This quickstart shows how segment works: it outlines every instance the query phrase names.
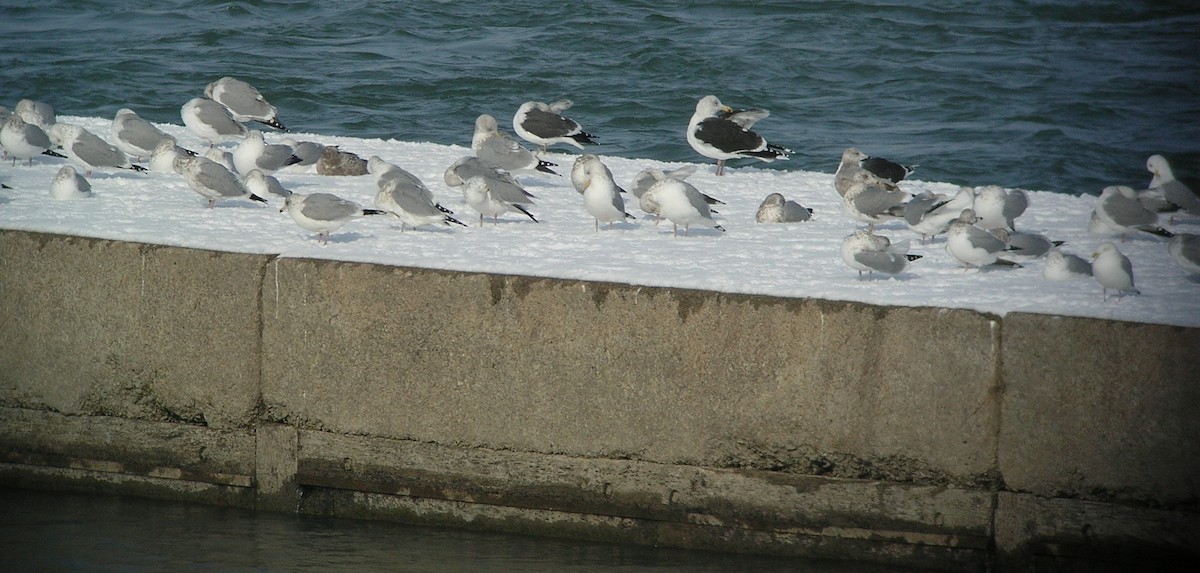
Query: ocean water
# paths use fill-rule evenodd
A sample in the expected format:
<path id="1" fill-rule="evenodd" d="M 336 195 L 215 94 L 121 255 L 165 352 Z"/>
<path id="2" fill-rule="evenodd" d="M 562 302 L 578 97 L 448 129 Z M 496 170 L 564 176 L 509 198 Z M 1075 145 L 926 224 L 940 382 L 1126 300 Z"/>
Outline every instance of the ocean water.
<path id="1" fill-rule="evenodd" d="M 489 112 L 510 130 L 512 113 L 525 100 L 574 100 L 568 113 L 599 138 L 599 154 L 673 161 L 706 161 L 688 146 L 682 134 L 698 98 L 711 92 L 735 107 L 763 107 L 772 112 L 755 130 L 795 153 L 790 161 L 758 165 L 764 168 L 832 172 L 846 146 L 920 166 L 916 178 L 968 185 L 992 185 L 1095 195 L 1107 184 L 1148 184 L 1144 161 L 1152 153 L 1165 153 L 1183 179 L 1200 171 L 1200 11 L 1192 1 L 949 0 L 931 3 L 917 0 L 713 2 L 659 2 L 642 0 L 459 2 L 318 1 L 286 0 L 245 2 L 177 0 L 148 3 L 6 0 L 0 10 L 0 106 L 28 97 L 50 102 L 61 114 L 109 117 L 125 106 L 154 121 L 180 124 L 179 107 L 211 81 L 229 74 L 256 84 L 293 130 L 313 133 L 468 145 L 476 115 Z"/>

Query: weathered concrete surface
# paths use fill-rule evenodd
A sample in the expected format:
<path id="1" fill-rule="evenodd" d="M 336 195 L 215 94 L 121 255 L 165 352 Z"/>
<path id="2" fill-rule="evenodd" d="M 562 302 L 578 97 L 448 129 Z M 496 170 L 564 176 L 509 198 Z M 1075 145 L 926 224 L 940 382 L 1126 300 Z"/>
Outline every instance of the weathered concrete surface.
<path id="1" fill-rule="evenodd" d="M 253 507 L 255 455 L 255 435 L 249 430 L 215 430 L 200 426 L 102 416 L 69 416 L 41 410 L 0 408 L 0 483 L 12 486 L 63 489 L 101 493 L 135 495 L 164 499 Z"/>
<path id="2" fill-rule="evenodd" d="M 1075 499 L 1055 499 L 1026 494 L 1000 492 L 998 496 L 995 524 L 997 557 L 996 569 L 1002 571 L 1055 571 L 1122 572 L 1141 571 L 1161 573 L 1169 571 L 1192 572 L 1200 570 L 1200 521 L 1194 513 L 1157 510 L 1120 504 L 1091 502 Z"/>
<path id="3" fill-rule="evenodd" d="M 825 475 L 936 483 L 976 484 L 993 480 L 997 410 L 995 370 L 1000 355 L 994 320 L 974 312 L 880 307 L 537 279 L 440 272 L 337 262 L 284 259 L 269 265 L 264 305 L 264 401 L 269 418 L 307 428 L 449 444 L 590 457 L 631 458 L 664 463 L 787 470 Z"/>
<path id="4" fill-rule="evenodd" d="M 301 431 L 297 481 L 306 488 L 302 512 L 369 518 L 382 504 L 403 521 L 463 527 L 479 527 L 521 533 L 618 540 L 624 535 L 637 535 L 643 543 L 873 561 L 958 569 L 980 568 L 986 562 L 991 533 L 993 495 L 977 490 L 783 474 L 774 471 L 717 469 L 626 460 L 601 459 L 478 449 L 466 450 L 424 443 Z M 362 492 L 407 498 L 399 501 L 347 492 Z"/>
<path id="5" fill-rule="evenodd" d="M 1177 508 L 1200 511 L 1200 385 L 1200 330 L 1176 327 L 1014 313 L 1004 319 L 1003 376 L 1005 381 L 1003 415 L 998 464 L 1007 486 L 1013 490 L 1033 493 L 1046 497 L 1066 497 L 1139 503 L 1150 507 Z"/>
<path id="6" fill-rule="evenodd" d="M 267 259 L 262 257 L 0 230 L 0 335 L 5 349 L 0 354 L 0 405 L 40 408 L 76 415 L 108 415 L 139 419 L 173 421 L 222 427 L 243 427 L 253 423 L 258 402 L 259 356 L 259 291 Z"/>

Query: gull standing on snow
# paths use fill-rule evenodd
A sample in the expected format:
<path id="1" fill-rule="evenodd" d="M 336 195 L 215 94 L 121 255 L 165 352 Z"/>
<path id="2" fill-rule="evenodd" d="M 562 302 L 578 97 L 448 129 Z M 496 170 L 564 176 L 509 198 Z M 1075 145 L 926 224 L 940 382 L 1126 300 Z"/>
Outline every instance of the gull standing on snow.
<path id="1" fill-rule="evenodd" d="M 498 224 L 499 215 L 512 211 L 523 213 L 536 223 L 538 220 L 523 206 L 532 204 L 532 196 L 519 187 L 512 186 L 501 180 L 485 176 L 472 176 L 462 186 L 464 198 L 470 207 L 480 213 L 480 226 L 484 225 L 484 216 L 492 216 L 494 225 Z"/>
<path id="2" fill-rule="evenodd" d="M 1005 228 L 1015 230 L 1014 220 L 1026 211 L 1028 204 L 1028 196 L 1024 191 L 1017 189 L 1007 191 L 998 185 L 988 185 L 977 191 L 973 207 L 979 220 L 978 226 L 986 230 Z"/>
<path id="3" fill-rule="evenodd" d="M 691 224 L 699 224 L 717 229 L 723 232 L 726 230 L 712 218 L 712 212 L 702 193 L 685 181 L 669 178 L 664 178 L 653 185 L 642 197 L 643 204 L 649 202 L 657 205 L 660 215 L 673 222 L 673 235 L 677 237 L 678 225 L 684 225 L 686 237 Z"/>
<path id="4" fill-rule="evenodd" d="M 290 146 L 279 144 L 266 144 L 262 131 L 256 130 L 249 130 L 244 138 L 235 148 L 233 152 L 233 164 L 238 173 L 244 175 L 253 169 L 257 169 L 266 174 L 271 174 L 283 167 L 300 162 L 299 158 L 295 156 Z"/>
<path id="5" fill-rule="evenodd" d="M 227 141 L 236 140 L 244 137 L 247 131 L 246 127 L 237 121 L 227 108 L 214 100 L 206 98 L 194 98 L 181 106 L 181 117 L 184 124 L 190 131 L 201 139 L 208 142 L 210 146 Z"/>
<path id="6" fill-rule="evenodd" d="M 1092 228 L 1107 228 L 1119 231 L 1123 241 L 1130 232 L 1137 231 L 1170 238 L 1173 234 L 1157 225 L 1158 215 L 1144 206 L 1138 201 L 1137 194 L 1132 188 L 1125 186 L 1109 186 L 1103 190 L 1094 211 L 1095 217 L 1103 226 L 1092 225 Z"/>
<path id="7" fill-rule="evenodd" d="M 400 219 L 402 233 L 406 224 L 413 227 L 437 223 L 466 225 L 450 216 L 453 212 L 435 201 L 433 194 L 417 176 L 376 156 L 371 156 L 368 160 L 368 170 L 375 180 L 378 189 L 375 201 L 375 207 L 388 212 Z"/>
<path id="8" fill-rule="evenodd" d="M 729 159 L 751 157 L 768 162 L 778 159 L 786 160 L 791 150 L 772 144 L 750 129 L 757 121 L 770 115 L 767 110 L 759 109 L 736 111 L 720 102 L 716 96 L 706 95 L 698 101 L 686 133 L 687 141 L 698 154 L 717 160 L 716 176 L 722 175 L 725 161 Z"/>
<path id="9" fill-rule="evenodd" d="M 655 216 L 656 225 L 660 219 L 658 204 L 650 200 L 644 200 L 645 194 L 656 182 L 669 178 L 683 181 L 697 170 L 697 165 L 688 165 L 665 172 L 654 168 L 646 168 L 638 172 L 633 179 L 631 192 L 638 200 L 638 207 L 644 212 Z M 700 193 L 708 205 L 726 204 L 719 200 L 706 194 Z"/>
<path id="10" fill-rule="evenodd" d="M 465 226 L 465 224 L 450 216 L 449 211 L 432 200 L 432 194 L 419 179 L 399 176 L 392 176 L 381 181 L 374 203 L 375 207 L 393 215 L 401 221 L 401 233 L 406 225 L 416 228 L 424 225 L 439 224 L 448 225 L 455 224 Z"/>
<path id="11" fill-rule="evenodd" d="M 893 245 L 887 237 L 873 234 L 870 230 L 858 230 L 845 238 L 841 247 L 841 255 L 844 262 L 853 269 L 857 270 L 860 280 L 863 272 L 867 272 L 869 279 L 873 272 L 877 271 L 892 275 L 902 272 L 910 262 L 922 258 L 922 255 L 908 254 L 909 241 L 905 239 Z"/>
<path id="12" fill-rule="evenodd" d="M 1009 260 L 999 258 L 998 254 L 1006 250 L 1006 245 L 999 239 L 974 224 L 979 220 L 972 209 L 965 209 L 950 227 L 946 244 L 946 251 L 951 257 L 967 267 L 981 268 L 992 264 L 1019 268 L 1022 266 Z"/>
<path id="13" fill-rule="evenodd" d="M 476 120 L 474 133 L 472 139 L 472 149 L 476 156 L 487 163 L 510 172 L 529 171 L 538 171 L 551 174 L 557 174 L 550 168 L 557 165 L 539 159 L 533 153 L 526 149 L 515 139 L 499 131 L 496 119 L 489 114 L 481 114 Z"/>
<path id="14" fill-rule="evenodd" d="M 237 171 L 234 165 L 232 153 L 219 148 L 209 148 L 204 152 L 204 157 L 220 165 L 230 171 L 236 174 Z"/>
<path id="15" fill-rule="evenodd" d="M 1176 179 L 1170 166 L 1165 157 L 1156 154 L 1148 158 L 1146 168 L 1154 175 L 1149 188 L 1160 190 L 1164 200 L 1176 207 L 1192 215 L 1200 215 L 1200 196 L 1186 185 Z"/>
<path id="16" fill-rule="evenodd" d="M 273 176 L 265 174 L 260 169 L 251 169 L 243 178 L 243 183 L 252 194 L 266 199 L 277 198 L 285 198 L 291 195 L 291 191 L 283 187 L 279 180 Z"/>
<path id="17" fill-rule="evenodd" d="M 224 77 L 216 81 L 209 83 L 205 88 L 205 96 L 219 103 L 229 110 L 233 117 L 239 122 L 254 121 L 276 128 L 283 131 L 287 131 L 286 127 L 278 120 L 276 108 L 268 102 L 255 87 L 241 80 L 230 77 Z"/>
<path id="18" fill-rule="evenodd" d="M 52 141 L 60 145 L 69 160 L 87 171 L 84 175 L 90 175 L 92 170 L 96 168 L 112 167 L 137 171 L 147 171 L 143 166 L 131 164 L 124 153 L 98 136 L 80 126 L 59 122 L 52 127 L 49 134 Z"/>
<path id="19" fill-rule="evenodd" d="M 379 215 L 386 212 L 375 209 L 367 209 L 356 203 L 328 193 L 314 193 L 309 195 L 293 194 L 286 197 L 280 212 L 286 211 L 296 223 L 304 229 L 318 233 L 318 238 L 321 244 L 327 244 L 331 232 L 335 231 L 353 219 L 369 215 Z"/>
<path id="20" fill-rule="evenodd" d="M 167 134 L 128 108 L 123 108 L 117 111 L 111 127 L 111 134 L 114 145 L 123 152 L 139 161 L 151 157 L 154 151 L 161 141 L 167 141 L 177 143 L 174 137 Z"/>
<path id="21" fill-rule="evenodd" d="M 804 207 L 795 201 L 785 199 L 781 193 L 770 193 L 761 203 L 756 213 L 755 220 L 759 223 L 787 223 L 808 221 L 811 217 L 812 210 Z"/>
<path id="22" fill-rule="evenodd" d="M 89 197 L 92 193 L 90 185 L 86 179 L 82 176 L 71 166 L 65 164 L 57 173 L 51 182 L 50 191 L 50 196 L 55 199 L 64 200 Z"/>
<path id="23" fill-rule="evenodd" d="M 206 199 L 208 208 L 213 208 L 218 200 L 245 198 L 254 201 L 266 203 L 266 199 L 252 193 L 230 170 L 219 164 L 204 157 L 193 157 L 184 155 L 176 157 L 175 164 L 175 170 L 183 176 L 189 187 Z"/>
<path id="24" fill-rule="evenodd" d="M 1119 299 L 1124 293 L 1141 294 L 1134 286 L 1133 270 L 1131 262 L 1125 255 L 1120 252 L 1114 243 L 1106 242 L 1098 247 L 1097 251 L 1093 255 L 1093 277 L 1102 287 L 1102 294 L 1103 300 L 1107 300 L 1107 290 L 1115 290 Z"/>
<path id="25" fill-rule="evenodd" d="M 572 182 L 582 192 L 585 209 L 594 217 L 596 233 L 601 223 L 607 223 L 611 230 L 613 223 L 634 217 L 626 212 L 624 202 L 620 194 L 621 189 L 615 184 L 611 172 L 595 154 L 585 154 L 577 159 L 572 171 Z"/>
<path id="26" fill-rule="evenodd" d="M 839 164 L 834 176 L 834 186 L 839 195 L 844 197 L 853 183 L 865 179 L 860 174 L 865 172 L 870 176 L 865 178 L 874 185 L 890 190 L 895 190 L 899 189 L 891 180 L 883 178 L 863 168 L 862 163 L 870 156 L 851 146 L 843 151 Z"/>
<path id="27" fill-rule="evenodd" d="M 539 146 L 542 153 L 546 152 L 548 146 L 558 143 L 566 143 L 582 149 L 584 145 L 596 145 L 592 135 L 583 131 L 579 123 L 572 119 L 560 115 L 574 104 L 569 100 L 561 100 L 548 105 L 543 102 L 531 101 L 523 103 L 514 115 L 513 122 L 514 131 L 523 139 Z"/>
<path id="28" fill-rule="evenodd" d="M 18 159 L 28 160 L 28 165 L 32 166 L 32 157 L 39 155 L 46 154 L 53 143 L 46 132 L 37 125 L 25 122 L 19 115 L 14 113 L 4 123 L 0 130 L 0 144 L 12 159 L 14 167 Z"/>
<path id="29" fill-rule="evenodd" d="M 1192 274 L 1200 276 L 1200 235 L 1183 233 L 1177 233 L 1168 243 L 1168 252 L 1180 267 Z"/>
<path id="30" fill-rule="evenodd" d="M 907 166 L 885 158 L 867 155 L 859 164 L 864 169 L 883 179 L 887 180 L 893 183 L 898 183 L 910 175 L 915 171 L 916 166 Z"/>
<path id="31" fill-rule="evenodd" d="M 868 229 L 873 231 L 876 223 L 902 218 L 903 214 L 904 204 L 910 195 L 904 191 L 879 185 L 877 177 L 864 170 L 854 174 L 849 188 L 843 198 L 843 205 L 846 212 L 853 218 L 868 224 Z"/>
<path id="32" fill-rule="evenodd" d="M 1056 248 L 1050 250 L 1045 257 L 1045 264 L 1043 268 L 1043 277 L 1048 280 L 1055 281 L 1065 281 L 1080 278 L 1092 277 L 1092 264 L 1086 260 L 1076 255 L 1064 253 Z"/>
<path id="33" fill-rule="evenodd" d="M 47 133 L 56 122 L 56 114 L 53 108 L 50 104 L 44 102 L 28 99 L 20 99 L 13 110 L 13 114 L 19 116 L 26 122 L 37 126 Z"/>

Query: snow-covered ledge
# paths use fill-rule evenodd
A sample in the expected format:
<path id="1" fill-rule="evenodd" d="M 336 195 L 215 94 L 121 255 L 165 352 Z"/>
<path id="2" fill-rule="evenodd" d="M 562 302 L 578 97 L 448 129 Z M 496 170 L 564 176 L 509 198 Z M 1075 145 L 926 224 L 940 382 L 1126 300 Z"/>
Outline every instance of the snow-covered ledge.
<path id="1" fill-rule="evenodd" d="M 1079 560 L 1193 557 L 1200 540 L 1200 329 L 1017 313 L 1002 317 L 966 310 L 897 307 L 225 253 L 16 231 L 0 232 L 0 484 L 116 492 L 307 513 L 359 516 L 594 539 L 854 559 L 960 569 L 1072 566 Z"/>

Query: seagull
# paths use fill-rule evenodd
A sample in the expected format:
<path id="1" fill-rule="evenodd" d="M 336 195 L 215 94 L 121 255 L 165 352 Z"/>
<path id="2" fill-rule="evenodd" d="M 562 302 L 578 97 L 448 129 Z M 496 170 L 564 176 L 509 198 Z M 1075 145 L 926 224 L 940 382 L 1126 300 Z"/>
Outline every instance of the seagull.
<path id="1" fill-rule="evenodd" d="M 32 167 L 32 158 L 38 155 L 45 154 L 53 144 L 46 132 L 37 125 L 25 122 L 20 115 L 13 113 L 0 128 L 0 144 L 12 159 L 14 167 L 18 159 L 28 160 L 28 165 Z"/>
<path id="2" fill-rule="evenodd" d="M 165 133 L 130 109 L 124 108 L 117 111 L 111 127 L 111 135 L 113 143 L 119 150 L 140 161 L 150 157 L 160 142 L 167 141 L 173 144 L 177 142 L 175 138 Z"/>
<path id="3" fill-rule="evenodd" d="M 243 183 L 248 190 L 253 194 L 266 199 L 273 198 L 285 198 L 291 195 L 291 191 L 283 187 L 279 180 L 273 176 L 264 173 L 258 169 L 252 169 L 243 176 Z"/>
<path id="4" fill-rule="evenodd" d="M 1168 243 L 1168 252 L 1177 263 L 1185 270 L 1195 275 L 1200 275 L 1200 235 L 1184 233 L 1177 233 Z"/>
<path id="5" fill-rule="evenodd" d="M 454 162 L 444 173 L 444 182 L 451 187 L 459 187 L 465 185 L 466 181 L 475 176 L 482 176 L 502 182 L 518 189 L 514 194 L 522 194 L 526 192 L 517 180 L 508 172 L 493 166 L 473 156 L 465 156 Z"/>
<path id="6" fill-rule="evenodd" d="M 12 113 L 21 117 L 25 122 L 38 126 L 44 131 L 48 131 L 56 122 L 56 115 L 52 106 L 44 102 L 28 99 L 23 99 L 18 101 Z"/>
<path id="7" fill-rule="evenodd" d="M 873 234 L 870 230 L 858 230 L 844 239 L 841 248 L 841 255 L 844 262 L 853 269 L 858 270 L 860 280 L 863 272 L 867 272 L 869 278 L 877 271 L 892 275 L 902 272 L 910 262 L 922 258 L 922 255 L 908 254 L 909 241 L 905 239 L 893 245 L 887 237 Z"/>
<path id="8" fill-rule="evenodd" d="M 965 209 L 950 227 L 946 244 L 946 251 L 951 257 L 967 267 L 975 267 L 979 268 L 992 264 L 1020 268 L 1021 265 L 1005 259 L 998 258 L 998 254 L 1006 250 L 1006 246 L 1001 240 L 975 225 L 978 219 L 972 209 Z"/>
<path id="9" fill-rule="evenodd" d="M 150 156 L 149 163 L 149 170 L 156 172 L 161 172 L 174 173 L 174 161 L 176 157 L 185 155 L 194 156 L 194 153 L 177 145 L 174 140 L 162 140 L 156 146 Z"/>
<path id="10" fill-rule="evenodd" d="M 53 179 L 50 188 L 50 196 L 55 199 L 64 200 L 88 197 L 92 195 L 91 187 L 87 180 L 82 176 L 70 165 L 63 165 Z"/>
<path id="11" fill-rule="evenodd" d="M 49 133 L 51 140 L 61 146 L 69 161 L 85 169 L 85 175 L 90 175 L 94 168 L 112 167 L 144 172 L 144 167 L 132 164 L 124 153 L 98 136 L 82 127 L 71 124 L 59 122 L 52 127 Z"/>
<path id="12" fill-rule="evenodd" d="M 279 144 L 266 144 L 262 131 L 256 130 L 249 130 L 245 138 L 233 150 L 233 163 L 237 172 L 243 175 L 254 169 L 258 169 L 267 174 L 271 174 L 283 167 L 300 162 L 300 158 L 295 156 L 290 146 Z"/>
<path id="13" fill-rule="evenodd" d="M 175 164 L 175 170 L 182 175 L 189 186 L 197 193 L 206 198 L 208 208 L 213 208 L 218 200 L 244 198 L 254 201 L 266 203 L 266 199 L 252 193 L 230 170 L 219 164 L 204 157 L 192 157 L 184 155 L 176 157 Z"/>
<path id="14" fill-rule="evenodd" d="M 756 109 L 737 112 L 721 103 L 716 96 L 706 95 L 698 101 L 686 133 L 687 141 L 701 155 L 717 160 L 716 175 L 722 175 L 725 161 L 729 159 L 751 157 L 769 162 L 776 159 L 787 160 L 790 150 L 768 142 L 750 129 L 756 121 L 770 114 L 766 110 Z"/>
<path id="15" fill-rule="evenodd" d="M 467 226 L 448 214 L 448 210 L 432 201 L 432 195 L 424 185 L 414 177 L 410 179 L 405 177 L 393 176 L 382 181 L 374 201 L 375 207 L 396 217 L 401 221 L 401 233 L 406 225 L 414 227 L 433 224 L 456 225 Z"/>
<path id="16" fill-rule="evenodd" d="M 316 163 L 315 168 L 317 174 L 329 176 L 359 176 L 368 174 L 367 161 L 352 152 L 341 151 L 337 146 L 328 145 L 323 148 L 321 156 Z"/>
<path id="17" fill-rule="evenodd" d="M 921 239 L 923 244 L 930 238 L 948 231 L 950 224 L 954 222 L 965 208 L 973 208 L 975 196 L 973 187 L 960 187 L 959 192 L 952 198 L 947 199 L 944 194 L 936 194 L 926 191 L 918 195 L 904 204 L 903 215 L 905 222 L 911 230 L 921 235 Z"/>
<path id="18" fill-rule="evenodd" d="M 1086 260 L 1076 255 L 1064 253 L 1055 247 L 1046 254 L 1043 270 L 1043 277 L 1048 280 L 1055 281 L 1064 281 L 1092 276 L 1092 264 Z"/>
<path id="19" fill-rule="evenodd" d="M 231 172 L 237 173 L 234 163 L 232 153 L 216 147 L 205 150 L 204 157 L 217 163 Z"/>
<path id="20" fill-rule="evenodd" d="M 1035 233 L 1011 231 L 1004 229 L 992 230 L 992 234 L 1005 243 L 1011 255 L 1035 258 L 1045 255 L 1051 250 L 1062 245 L 1065 241 L 1052 241 L 1043 235 Z"/>
<path id="21" fill-rule="evenodd" d="M 673 222 L 673 235 L 678 236 L 678 225 L 684 225 L 686 237 L 691 224 L 699 224 L 717 229 L 724 232 L 724 228 L 715 222 L 708 204 L 696 188 L 687 182 L 671 178 L 664 178 L 653 185 L 641 198 L 644 209 L 647 202 L 657 205 L 659 214 Z"/>
<path id="22" fill-rule="evenodd" d="M 658 181 L 668 178 L 683 181 L 697 170 L 697 165 L 687 165 L 665 172 L 655 168 L 647 168 L 638 172 L 633 179 L 631 192 L 638 200 L 638 207 L 647 214 L 655 215 L 656 225 L 660 219 L 658 204 L 651 199 L 644 199 L 646 192 Z M 724 202 L 701 192 L 702 197 L 708 205 L 724 205 Z"/>
<path id="23" fill-rule="evenodd" d="M 1141 294 L 1134 286 L 1133 270 L 1130 260 L 1120 252 L 1114 243 L 1106 242 L 1099 246 L 1093 256 L 1093 277 L 1102 287 L 1103 300 L 1107 301 L 1107 290 L 1113 290 L 1117 292 L 1117 298 L 1121 297 L 1126 293 Z"/>
<path id="24" fill-rule="evenodd" d="M 288 130 L 277 118 L 277 109 L 268 102 L 255 87 L 243 81 L 230 77 L 225 77 L 210 83 L 205 87 L 205 96 L 225 106 L 238 122 L 255 121 L 284 131 Z"/>
<path id="25" fill-rule="evenodd" d="M 519 107 L 513 118 L 514 131 L 523 139 L 539 146 L 543 154 L 551 144 L 566 143 L 583 149 L 583 145 L 596 145 L 592 135 L 583 131 L 581 127 L 575 120 L 563 116 L 560 114 L 574 104 L 569 100 L 561 100 L 548 105 L 543 102 L 532 101 L 526 102 Z"/>
<path id="26" fill-rule="evenodd" d="M 1175 178 L 1172 170 L 1166 158 L 1161 155 L 1153 155 L 1147 159 L 1146 167 L 1153 175 L 1150 188 L 1160 190 L 1164 200 L 1174 206 L 1192 215 L 1200 215 L 1200 196 L 1186 185 Z"/>
<path id="27" fill-rule="evenodd" d="M 316 142 L 306 141 L 298 141 L 292 138 L 282 138 L 280 143 L 291 147 L 295 156 L 301 160 L 293 166 L 300 167 L 310 167 L 316 164 L 320 158 L 324 149 L 324 145 Z"/>
<path id="28" fill-rule="evenodd" d="M 523 213 L 535 222 L 539 222 L 523 205 L 532 205 L 532 196 L 518 186 L 513 186 L 502 180 L 482 175 L 475 175 L 466 180 L 462 186 L 463 195 L 468 205 L 480 213 L 480 226 L 482 226 L 486 215 L 492 217 L 495 226 L 498 222 L 498 216 L 510 211 L 515 211 Z"/>
<path id="29" fill-rule="evenodd" d="M 973 208 L 980 220 L 978 226 L 986 230 L 1005 228 L 1015 230 L 1014 220 L 1026 211 L 1029 203 L 1028 196 L 1024 191 L 1016 189 L 1008 191 L 999 186 L 989 185 L 978 190 L 974 202 Z"/>
<path id="30" fill-rule="evenodd" d="M 551 174 L 558 174 L 551 169 L 556 164 L 541 160 L 511 137 L 500 132 L 495 117 L 483 113 L 476 119 L 471 148 L 476 156 L 484 161 L 497 167 L 512 172 L 533 170 Z"/>
<path id="31" fill-rule="evenodd" d="M 851 217 L 868 224 L 868 229 L 873 231 L 876 223 L 903 217 L 904 204 L 911 195 L 898 189 L 891 189 L 877 184 L 878 178 L 866 171 L 859 171 L 853 175 L 851 185 L 843 197 L 843 205 L 845 210 Z"/>
<path id="32" fill-rule="evenodd" d="M 598 156 L 591 154 L 585 154 L 577 159 L 572 172 L 572 181 L 583 195 L 585 209 L 594 217 L 596 233 L 601 223 L 608 223 L 609 230 L 615 222 L 635 218 L 626 212 L 624 201 L 620 195 L 621 189 L 615 184 L 610 170 L 603 164 Z M 576 171 L 582 171 L 577 181 Z"/>
<path id="33" fill-rule="evenodd" d="M 212 146 L 221 142 L 239 139 L 245 136 L 247 130 L 245 126 L 238 122 L 225 106 L 211 99 L 205 98 L 193 98 L 183 105 L 181 109 L 181 118 L 187 128 L 201 139 L 207 141 Z"/>
<path id="34" fill-rule="evenodd" d="M 417 176 L 395 165 L 389 163 L 378 156 L 371 156 L 367 163 L 369 173 L 373 176 L 378 189 L 382 190 L 385 185 L 394 180 L 401 181 L 398 190 L 405 193 L 414 194 L 423 202 L 431 204 L 439 211 L 448 215 L 453 214 L 452 211 L 435 202 L 433 194 Z"/>
<path id="35" fill-rule="evenodd" d="M 915 171 L 916 166 L 907 166 L 884 158 L 872 156 L 867 156 L 861 160 L 860 166 L 864 169 L 883 179 L 896 183 L 900 182 Z"/>
<path id="36" fill-rule="evenodd" d="M 307 230 L 317 232 L 320 244 L 327 244 L 331 232 L 335 231 L 351 220 L 365 216 L 385 214 L 383 210 L 362 208 L 359 204 L 328 193 L 313 193 L 308 195 L 292 194 L 286 197 L 280 212 L 286 211 L 297 224 Z"/>
<path id="37" fill-rule="evenodd" d="M 839 164 L 834 176 L 834 186 L 839 195 L 844 197 L 854 181 L 860 179 L 860 174 L 865 172 L 869 175 L 868 179 L 873 185 L 896 191 L 898 187 L 891 180 L 883 178 L 863 168 L 862 163 L 870 156 L 851 146 L 843 151 Z"/>
<path id="38" fill-rule="evenodd" d="M 611 171 L 600 161 L 598 156 L 594 154 L 584 154 L 576 158 L 572 168 L 570 176 L 574 189 L 581 195 L 583 195 L 587 186 L 588 177 L 590 176 L 589 169 L 600 169 L 609 180 L 614 180 Z M 622 188 L 616 185 L 617 193 L 628 193 Z"/>
<path id="39" fill-rule="evenodd" d="M 794 201 L 785 199 L 781 193 L 770 193 L 762 202 L 757 210 L 755 218 L 757 223 L 787 223 L 808 221 L 811 217 L 812 209 L 806 208 Z"/>
<path id="40" fill-rule="evenodd" d="M 1141 204 L 1137 198 L 1137 194 L 1132 188 L 1125 186 L 1108 186 L 1102 192 L 1094 211 L 1095 217 L 1101 225 L 1093 225 L 1093 228 L 1102 229 L 1106 227 L 1121 232 L 1122 242 L 1130 232 L 1138 231 L 1169 238 L 1173 234 L 1157 225 L 1158 215 Z"/>

